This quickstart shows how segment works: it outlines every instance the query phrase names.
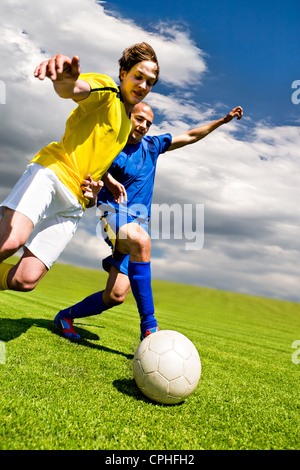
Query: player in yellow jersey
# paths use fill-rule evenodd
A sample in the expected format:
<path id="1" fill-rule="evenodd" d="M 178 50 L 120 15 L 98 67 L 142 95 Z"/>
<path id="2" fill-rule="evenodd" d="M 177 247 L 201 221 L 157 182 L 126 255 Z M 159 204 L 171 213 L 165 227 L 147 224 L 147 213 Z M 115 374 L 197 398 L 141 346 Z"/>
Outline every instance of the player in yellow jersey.
<path id="1" fill-rule="evenodd" d="M 79 57 L 70 58 L 62 55 L 56 55 L 51 59 L 43 62 L 35 69 L 34 76 L 43 81 L 46 76 L 52 81 L 56 92 L 60 97 L 74 100 L 78 105 L 67 121 L 64 135 L 61 142 L 51 143 L 36 155 L 9 195 L 1 204 L 0 223 L 0 290 L 10 289 L 21 291 L 31 291 L 51 267 L 73 236 L 86 206 L 89 201 L 86 197 L 82 183 L 87 176 L 101 185 L 100 180 L 115 158 L 125 145 L 131 128 L 130 113 L 134 105 L 143 100 L 157 81 L 159 76 L 159 68 L 155 51 L 146 43 L 139 43 L 125 49 L 119 61 L 120 69 L 120 87 L 108 76 L 97 74 L 80 74 Z M 24 254 L 16 265 L 7 264 L 2 262 L 17 251 L 24 246 Z"/>

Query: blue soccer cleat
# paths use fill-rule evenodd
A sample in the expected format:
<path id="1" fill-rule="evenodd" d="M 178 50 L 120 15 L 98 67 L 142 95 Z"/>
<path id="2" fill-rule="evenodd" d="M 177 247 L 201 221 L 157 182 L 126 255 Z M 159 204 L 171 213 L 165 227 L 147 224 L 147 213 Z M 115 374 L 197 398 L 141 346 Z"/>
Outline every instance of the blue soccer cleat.
<path id="1" fill-rule="evenodd" d="M 58 328 L 62 331 L 63 336 L 69 339 L 76 339 L 76 340 L 80 339 L 80 335 L 78 335 L 75 331 L 73 327 L 73 320 L 70 318 L 64 318 L 59 313 L 55 316 L 54 322 Z"/>
<path id="2" fill-rule="evenodd" d="M 140 340 L 142 341 L 145 337 L 149 336 L 149 335 L 159 331 L 159 327 L 157 326 L 152 328 L 147 329 L 144 333 L 141 333 Z"/>

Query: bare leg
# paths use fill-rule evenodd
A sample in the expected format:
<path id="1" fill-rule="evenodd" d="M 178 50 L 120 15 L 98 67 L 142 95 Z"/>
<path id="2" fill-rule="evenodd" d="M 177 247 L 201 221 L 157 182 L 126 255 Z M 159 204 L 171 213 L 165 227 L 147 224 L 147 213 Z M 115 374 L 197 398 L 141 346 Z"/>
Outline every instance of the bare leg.
<path id="1" fill-rule="evenodd" d="M 107 282 L 106 287 L 102 294 L 102 298 L 107 307 L 111 308 L 112 307 L 122 304 L 130 291 L 130 283 L 127 275 L 120 272 L 115 266 L 111 266 Z"/>
<path id="2" fill-rule="evenodd" d="M 73 327 L 73 319 L 100 314 L 108 309 L 123 303 L 132 286 L 128 276 L 122 273 L 115 267 L 111 266 L 106 286 L 104 290 L 91 295 L 74 305 L 60 311 L 55 318 L 54 322 L 62 331 L 64 336 L 70 339 L 79 339 L 80 337 L 75 331 Z M 149 235 L 137 224 L 128 224 L 122 228 L 122 236 L 117 242 L 117 250 L 125 254 L 130 254 L 130 258 L 140 264 L 149 265 L 151 247 Z M 149 288 L 145 294 L 149 295 Z M 152 299 L 151 285 L 150 292 Z"/>
<path id="3" fill-rule="evenodd" d="M 48 270 L 44 263 L 40 260 L 32 253 L 25 247 L 24 253 L 17 264 L 11 269 L 8 275 L 8 287 L 13 290 L 26 292 L 34 289 L 39 282 L 44 276 Z"/>
<path id="4" fill-rule="evenodd" d="M 154 306 L 152 289 L 151 284 L 151 270 L 150 266 L 151 246 L 150 236 L 142 227 L 135 223 L 130 223 L 121 227 L 119 231 L 116 247 L 121 253 L 130 255 L 128 266 L 128 275 L 132 291 L 136 301 L 141 321 L 141 339 L 149 334 L 158 330 L 157 321 L 154 315 Z"/>
<path id="5" fill-rule="evenodd" d="M 32 221 L 26 216 L 17 211 L 6 208 L 0 221 L 0 263 L 17 252 L 21 248 L 23 247 L 32 231 L 33 227 Z M 19 291 L 29 291 L 33 289 L 42 277 L 46 274 L 47 270 L 46 266 L 25 247 L 24 253 L 19 262 L 8 271 L 6 283 L 6 288 Z"/>
<path id="6" fill-rule="evenodd" d="M 130 261 L 143 262 L 149 262 L 151 254 L 151 242 L 150 237 L 146 231 L 142 227 L 135 223 L 130 223 L 121 227 L 119 231 L 116 246 L 117 250 L 121 253 L 130 255 Z"/>
<path id="7" fill-rule="evenodd" d="M 0 263 L 17 252 L 26 242 L 33 228 L 33 224 L 31 220 L 26 216 L 16 211 L 10 210 L 12 209 L 5 208 L 3 215 L 0 221 Z"/>

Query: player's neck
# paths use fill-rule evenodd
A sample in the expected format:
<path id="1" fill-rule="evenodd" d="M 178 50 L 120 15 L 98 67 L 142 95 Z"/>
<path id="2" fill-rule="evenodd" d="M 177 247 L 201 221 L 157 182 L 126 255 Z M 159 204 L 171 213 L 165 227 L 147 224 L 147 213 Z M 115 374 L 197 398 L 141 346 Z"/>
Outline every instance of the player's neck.
<path id="1" fill-rule="evenodd" d="M 137 140 L 130 136 L 129 137 L 127 141 L 127 144 L 132 145 L 136 145 L 140 143 L 142 139 Z"/>

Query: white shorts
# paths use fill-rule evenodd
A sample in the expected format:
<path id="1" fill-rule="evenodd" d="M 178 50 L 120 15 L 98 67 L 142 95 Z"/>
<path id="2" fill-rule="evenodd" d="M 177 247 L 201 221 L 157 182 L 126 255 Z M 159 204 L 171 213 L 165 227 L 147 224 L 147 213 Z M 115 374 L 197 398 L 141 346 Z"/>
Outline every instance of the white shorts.
<path id="1" fill-rule="evenodd" d="M 25 246 L 39 259 L 43 262 L 49 270 L 74 235 L 80 220 L 84 212 L 82 206 L 77 199 L 59 179 L 53 171 L 36 163 L 32 163 L 27 168 L 12 190 L 8 197 L 4 200 L 0 206 L 2 208 L 6 207 L 19 212 L 26 216 L 33 222 L 34 228 Z"/>

